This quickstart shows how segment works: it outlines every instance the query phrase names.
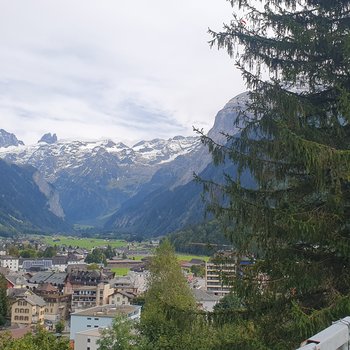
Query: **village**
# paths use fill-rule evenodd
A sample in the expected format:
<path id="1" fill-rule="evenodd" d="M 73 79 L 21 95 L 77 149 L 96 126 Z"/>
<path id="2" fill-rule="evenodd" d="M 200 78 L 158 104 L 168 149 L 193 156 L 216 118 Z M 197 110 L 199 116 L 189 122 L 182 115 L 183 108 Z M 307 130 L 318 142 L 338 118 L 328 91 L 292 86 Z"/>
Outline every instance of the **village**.
<path id="1" fill-rule="evenodd" d="M 143 293 L 147 290 L 148 262 L 160 241 L 148 242 L 140 245 L 128 244 L 124 246 L 113 248 L 107 244 L 97 249 L 111 249 L 114 255 L 103 264 L 89 263 L 88 257 L 96 247 L 90 249 L 56 244 L 56 254 L 51 257 L 19 257 L 8 255 L 15 243 L 10 239 L 2 239 L 0 243 L 0 273 L 5 277 L 7 286 L 6 294 L 9 300 L 10 316 L 1 332 L 9 331 L 14 338 L 18 338 L 29 332 L 33 332 L 39 324 L 49 331 L 61 336 L 69 337 L 72 350 L 94 350 L 98 348 L 97 341 L 101 335 L 101 329 L 111 326 L 117 314 L 133 320 L 139 320 L 142 310 Z M 179 263 L 186 279 L 191 288 L 199 310 L 211 312 L 220 299 L 230 292 L 230 286 L 224 283 L 222 279 L 223 273 L 229 276 L 235 273 L 235 264 L 231 261 L 224 264 L 206 259 L 193 258 L 187 261 L 179 259 Z M 16 246 L 28 245 L 43 253 L 51 246 L 38 240 L 25 238 L 16 242 Z M 117 274 L 116 271 L 125 271 L 124 275 Z"/>

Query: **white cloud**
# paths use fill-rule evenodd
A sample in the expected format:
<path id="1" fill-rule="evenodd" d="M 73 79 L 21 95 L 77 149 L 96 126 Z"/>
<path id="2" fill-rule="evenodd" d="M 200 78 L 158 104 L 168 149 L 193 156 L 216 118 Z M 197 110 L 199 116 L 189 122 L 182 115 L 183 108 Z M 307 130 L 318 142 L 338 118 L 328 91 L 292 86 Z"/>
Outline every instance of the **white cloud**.
<path id="1" fill-rule="evenodd" d="M 0 44 L 2 48 L 0 56 L 0 126 L 8 131 L 13 132 L 27 143 L 36 142 L 44 132 L 56 132 L 60 138 L 92 138 L 109 137 L 119 140 L 173 136 L 177 134 L 192 134 L 192 125 L 207 128 L 213 124 L 215 113 L 231 98 L 244 90 L 239 72 L 234 69 L 233 63 L 223 51 L 209 50 L 207 28 L 221 29 L 222 23 L 230 20 L 231 9 L 225 0 L 180 0 L 176 1 L 152 0 L 51 0 L 0 0 Z"/>

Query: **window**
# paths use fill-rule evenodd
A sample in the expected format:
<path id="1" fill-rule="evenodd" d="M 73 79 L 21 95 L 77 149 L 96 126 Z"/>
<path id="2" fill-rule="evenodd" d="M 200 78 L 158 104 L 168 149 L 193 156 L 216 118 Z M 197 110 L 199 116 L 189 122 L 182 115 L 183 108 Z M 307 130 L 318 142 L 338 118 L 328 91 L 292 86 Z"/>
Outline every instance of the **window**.
<path id="1" fill-rule="evenodd" d="M 91 341 L 91 339 L 89 338 L 87 338 L 87 342 L 90 343 Z"/>
<path id="2" fill-rule="evenodd" d="M 99 320 L 99 318 L 94 318 L 94 320 Z"/>
<path id="3" fill-rule="evenodd" d="M 94 328 L 98 328 L 98 325 L 94 325 Z"/>
<path id="4" fill-rule="evenodd" d="M 15 316 L 14 319 L 17 320 L 18 320 L 18 316 Z"/>
<path id="5" fill-rule="evenodd" d="M 87 325 L 88 328 L 92 327 L 90 326 L 92 325 Z"/>
<path id="6" fill-rule="evenodd" d="M 90 350 L 90 347 L 87 347 L 87 350 Z"/>
<path id="7" fill-rule="evenodd" d="M 87 320 L 91 320 L 91 317 L 88 317 Z"/>

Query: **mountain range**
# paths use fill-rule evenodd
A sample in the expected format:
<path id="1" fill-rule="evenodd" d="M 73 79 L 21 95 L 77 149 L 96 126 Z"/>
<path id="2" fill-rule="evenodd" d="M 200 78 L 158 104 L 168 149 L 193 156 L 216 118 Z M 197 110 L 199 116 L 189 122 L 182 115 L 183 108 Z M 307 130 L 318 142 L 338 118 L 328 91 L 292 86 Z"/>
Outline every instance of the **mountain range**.
<path id="1" fill-rule="evenodd" d="M 207 148 L 201 142 L 198 136 L 176 136 L 167 140 L 159 139 L 139 142 L 130 147 L 122 143 L 109 140 L 87 141 L 76 141 L 58 140 L 56 134 L 47 133 L 35 145 L 26 145 L 14 135 L 0 128 L 0 155 L 2 167 L 15 167 L 24 172 L 31 168 L 31 176 L 39 191 L 46 199 L 46 211 L 52 223 L 50 227 L 32 221 L 34 226 L 46 230 L 69 230 L 72 224 L 89 225 L 115 232 L 153 236 L 165 234 L 184 227 L 189 224 L 201 222 L 204 218 L 204 205 L 201 199 L 202 187 L 193 180 L 193 173 L 220 181 L 224 170 L 235 172 L 231 165 L 214 166 Z M 207 135 L 219 142 L 226 142 L 221 132 L 236 133 L 240 132 L 233 125 L 239 111 L 245 106 L 246 94 L 241 94 L 229 101 L 216 116 L 214 125 Z M 4 172 L 3 187 L 10 186 L 11 176 L 10 172 Z M 54 196 L 56 203 L 55 210 L 51 210 L 49 204 Z M 23 191 L 20 186 L 14 186 L 12 191 Z M 42 211 L 42 199 L 38 205 L 37 212 Z M 0 215 L 0 225 L 8 225 Z M 51 215 L 55 216 L 58 221 L 53 223 Z M 41 180 L 41 188 L 37 184 L 39 176 Z M 23 212 L 19 208 L 18 215 Z"/>

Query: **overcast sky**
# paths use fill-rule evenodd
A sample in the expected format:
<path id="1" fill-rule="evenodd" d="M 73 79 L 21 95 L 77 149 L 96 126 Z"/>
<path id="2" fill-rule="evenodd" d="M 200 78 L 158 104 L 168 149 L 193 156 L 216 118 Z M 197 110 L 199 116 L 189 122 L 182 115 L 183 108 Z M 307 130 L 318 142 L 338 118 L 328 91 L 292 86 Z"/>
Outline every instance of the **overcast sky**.
<path id="1" fill-rule="evenodd" d="M 239 73 L 225 52 L 209 48 L 207 29 L 221 30 L 223 23 L 230 21 L 232 10 L 226 0 L 10 0 L 0 0 L 0 127 L 15 134 L 27 144 L 34 143 L 46 132 L 56 133 L 59 139 L 93 139 L 110 138 L 121 141 L 171 137 L 177 135 L 193 135 L 192 125 L 208 130 L 213 124 L 215 115 L 229 99 L 245 90 Z"/>

